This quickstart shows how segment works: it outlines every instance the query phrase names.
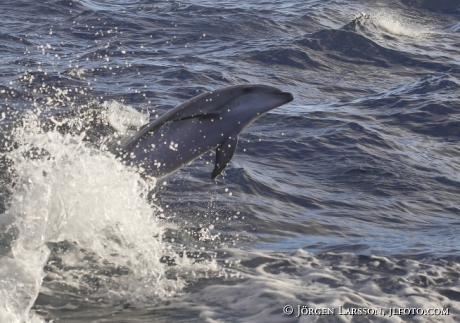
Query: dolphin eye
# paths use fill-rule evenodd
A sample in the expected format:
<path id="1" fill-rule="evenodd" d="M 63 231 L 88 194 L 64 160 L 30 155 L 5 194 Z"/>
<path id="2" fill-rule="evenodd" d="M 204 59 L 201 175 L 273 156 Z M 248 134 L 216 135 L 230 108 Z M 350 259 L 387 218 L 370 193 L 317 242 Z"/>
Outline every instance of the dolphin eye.
<path id="1" fill-rule="evenodd" d="M 249 87 L 247 87 L 243 89 L 243 92 L 248 93 L 252 92 L 253 90 L 253 88 Z"/>

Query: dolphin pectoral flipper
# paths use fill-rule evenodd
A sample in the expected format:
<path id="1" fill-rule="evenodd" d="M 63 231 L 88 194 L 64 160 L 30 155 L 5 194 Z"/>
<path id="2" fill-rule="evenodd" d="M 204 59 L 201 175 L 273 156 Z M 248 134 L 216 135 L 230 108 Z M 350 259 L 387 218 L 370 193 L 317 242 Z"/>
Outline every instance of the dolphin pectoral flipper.
<path id="1" fill-rule="evenodd" d="M 216 161 L 215 166 L 212 173 L 212 180 L 223 171 L 230 161 L 235 153 L 238 141 L 238 135 L 232 136 L 220 145 L 216 150 Z"/>

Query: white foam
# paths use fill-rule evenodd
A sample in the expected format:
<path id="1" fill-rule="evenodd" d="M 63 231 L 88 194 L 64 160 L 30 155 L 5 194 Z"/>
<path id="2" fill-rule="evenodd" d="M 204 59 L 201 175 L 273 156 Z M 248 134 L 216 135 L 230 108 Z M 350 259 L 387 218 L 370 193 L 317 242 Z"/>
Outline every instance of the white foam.
<path id="1" fill-rule="evenodd" d="M 374 22 L 382 29 L 386 31 L 391 34 L 399 36 L 405 36 L 415 38 L 424 38 L 428 36 L 433 34 L 434 30 L 432 26 L 425 24 L 420 23 L 417 19 L 405 17 L 392 12 L 380 11 L 374 15 Z"/>
<path id="2" fill-rule="evenodd" d="M 403 15 L 395 11 L 381 10 L 371 14 L 367 14 L 362 12 L 355 14 L 354 20 L 358 20 L 365 26 L 372 24 L 380 30 L 388 34 L 396 36 L 400 36 L 418 39 L 424 39 L 434 34 L 435 30 L 434 26 L 426 23 L 422 23 L 419 18 Z"/>
<path id="3" fill-rule="evenodd" d="M 232 322 L 332 322 L 404 322 L 408 320 L 416 322 L 436 322 L 455 323 L 460 317 L 460 301 L 444 296 L 441 292 L 455 286 L 460 269 L 459 264 L 443 262 L 438 263 L 418 262 L 413 260 L 397 261 L 375 256 L 364 258 L 348 253 L 315 255 L 303 250 L 298 250 L 291 254 L 258 250 L 248 251 L 234 249 L 226 251 L 233 256 L 227 259 L 235 264 L 232 268 L 241 278 L 234 284 L 215 284 L 185 298 L 181 307 L 200 305 L 201 318 L 205 321 L 214 322 L 227 321 L 230 316 Z M 389 308 L 449 309 L 449 315 L 418 315 L 414 316 L 400 315 L 390 316 Z M 382 309 L 386 315 L 340 315 L 340 306 L 371 309 Z M 323 315 L 298 315 L 297 310 L 298 305 L 315 309 L 320 308 L 336 309 L 333 316 Z M 294 307 L 294 313 L 290 316 L 283 314 L 283 308 L 286 304 Z M 431 283 L 425 284 L 420 279 L 432 277 Z"/>
<path id="4" fill-rule="evenodd" d="M 14 140 L 20 147 L 11 151 L 7 156 L 14 162 L 15 176 L 15 186 L 11 188 L 10 205 L 5 214 L 5 219 L 10 219 L 18 231 L 10 256 L 0 258 L 0 322 L 25 322 L 40 321 L 39 317 L 30 312 L 41 287 L 49 254 L 47 243 L 65 241 L 75 246 L 75 250 L 59 256 L 65 269 L 54 268 L 60 273 L 54 278 L 63 284 L 72 285 L 79 290 L 84 282 L 79 278 L 84 274 L 98 276 L 96 268 L 121 270 L 123 274 L 113 276 L 104 274 L 98 277 L 101 282 L 96 297 L 103 295 L 105 299 L 129 299 L 130 303 L 145 302 L 172 296 L 183 288 L 186 279 L 192 279 L 219 269 L 214 261 L 197 264 L 189 259 L 178 256 L 174 245 L 163 241 L 164 229 L 172 225 L 161 221 L 155 215 L 162 208 L 149 202 L 146 197 L 155 184 L 155 179 L 147 180 L 141 177 L 136 170 L 125 166 L 109 153 L 85 146 L 84 133 L 78 136 L 69 134 L 63 135 L 56 131 L 43 131 L 40 127 L 40 120 L 32 114 L 14 132 Z M 167 279 L 168 265 L 159 261 L 164 255 L 174 260 L 176 266 L 171 270 L 194 273 L 189 277 L 181 278 L 181 273 Z"/>
<path id="5" fill-rule="evenodd" d="M 68 71 L 68 75 L 81 79 L 83 79 L 83 77 L 87 72 L 88 71 L 84 68 L 73 68 Z"/>
<path id="6" fill-rule="evenodd" d="M 149 114 L 140 112 L 129 106 L 116 101 L 105 101 L 102 106 L 106 109 L 106 117 L 111 126 L 115 128 L 119 132 L 124 135 L 130 127 L 138 128 L 148 123 L 149 119 Z"/>

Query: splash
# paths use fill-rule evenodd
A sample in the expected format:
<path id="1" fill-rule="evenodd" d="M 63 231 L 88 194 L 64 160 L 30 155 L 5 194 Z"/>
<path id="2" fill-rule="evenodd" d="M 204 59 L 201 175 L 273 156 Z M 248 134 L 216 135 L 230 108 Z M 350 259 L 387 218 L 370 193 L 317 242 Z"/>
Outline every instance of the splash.
<path id="1" fill-rule="evenodd" d="M 108 122 L 113 127 L 122 135 L 126 135 L 131 127 L 139 128 L 144 125 L 148 123 L 149 119 L 149 115 L 137 111 L 130 106 L 128 106 L 116 101 L 107 101 L 103 103 L 103 107 L 106 111 L 106 118 Z"/>
<path id="2" fill-rule="evenodd" d="M 174 261 L 176 273 L 185 268 L 199 271 L 218 270 L 213 261 L 199 264 L 178 255 L 177 246 L 162 240 L 166 229 L 174 226 L 161 220 L 157 217 L 163 210 L 148 200 L 149 193 L 156 184 L 156 180 L 141 177 L 138 171 L 123 164 L 112 154 L 104 149 L 97 149 L 86 144 L 84 131 L 79 134 L 61 133 L 57 129 L 45 131 L 36 115 L 31 114 L 12 133 L 16 147 L 6 154 L 14 166 L 14 184 L 11 188 L 11 200 L 2 222 L 9 221 L 8 230 L 16 231 L 10 254 L 0 259 L 0 322 L 41 322 L 40 318 L 31 311 L 46 275 L 63 285 L 71 286 L 90 299 L 103 298 L 109 301 L 120 302 L 129 298 L 130 303 L 149 302 L 173 296 L 183 288 L 186 280 L 178 275 L 171 275 L 170 265 L 162 259 Z M 126 119 L 126 110 L 115 104 L 109 104 L 108 114 L 110 119 L 124 130 L 122 119 Z M 60 254 L 49 249 L 51 245 L 67 244 L 66 250 Z M 88 276 L 98 281 L 96 288 L 88 282 Z M 50 255 L 58 259 L 57 263 L 50 261 Z M 133 113 L 130 119 L 140 116 Z"/>

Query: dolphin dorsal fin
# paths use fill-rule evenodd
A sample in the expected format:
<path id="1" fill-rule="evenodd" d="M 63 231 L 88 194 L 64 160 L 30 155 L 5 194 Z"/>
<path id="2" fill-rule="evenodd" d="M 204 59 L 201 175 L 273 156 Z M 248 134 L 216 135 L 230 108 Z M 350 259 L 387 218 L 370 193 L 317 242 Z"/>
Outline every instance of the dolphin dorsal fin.
<path id="1" fill-rule="evenodd" d="M 238 140 L 238 135 L 230 137 L 219 146 L 216 150 L 216 160 L 214 169 L 212 173 L 212 180 L 223 171 L 228 164 L 232 158 L 235 152 L 237 146 Z"/>

